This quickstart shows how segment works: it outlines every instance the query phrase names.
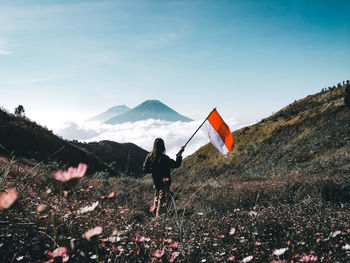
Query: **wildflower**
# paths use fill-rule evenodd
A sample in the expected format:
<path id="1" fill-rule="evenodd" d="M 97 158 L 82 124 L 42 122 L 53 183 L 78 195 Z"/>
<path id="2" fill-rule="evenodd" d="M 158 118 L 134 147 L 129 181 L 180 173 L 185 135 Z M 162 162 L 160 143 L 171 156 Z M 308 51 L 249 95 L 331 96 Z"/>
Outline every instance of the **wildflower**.
<path id="1" fill-rule="evenodd" d="M 253 258 L 253 256 L 250 256 L 246 257 L 241 261 L 245 263 L 246 262 L 250 262 Z"/>
<path id="2" fill-rule="evenodd" d="M 96 202 L 91 205 L 92 206 L 86 206 L 81 208 L 76 212 L 79 214 L 81 214 L 92 211 L 98 206 L 99 202 L 97 200 Z"/>
<path id="3" fill-rule="evenodd" d="M 342 231 L 336 231 L 332 233 L 332 236 L 333 238 L 342 233 L 340 232 Z"/>
<path id="4" fill-rule="evenodd" d="M 99 239 L 103 242 L 107 242 L 107 241 L 112 243 L 119 242 L 121 239 L 121 237 L 117 236 L 111 236 L 107 238 Z"/>
<path id="5" fill-rule="evenodd" d="M 98 235 L 100 235 L 102 232 L 102 227 L 98 226 L 94 228 L 89 230 L 88 231 L 84 233 L 82 237 L 88 239 L 86 240 L 90 240 L 93 236 Z"/>
<path id="6" fill-rule="evenodd" d="M 174 260 L 178 257 L 179 253 L 180 252 L 173 252 L 169 260 L 169 262 L 174 262 Z"/>
<path id="7" fill-rule="evenodd" d="M 313 256 L 303 255 L 301 259 L 298 261 L 303 262 L 316 262 L 318 258 L 316 257 L 318 256 Z"/>
<path id="8" fill-rule="evenodd" d="M 152 205 L 149 210 L 151 213 L 155 211 L 156 207 L 155 205 Z"/>
<path id="9" fill-rule="evenodd" d="M 143 237 L 145 236 L 135 236 L 137 237 L 132 237 L 132 240 L 135 242 L 141 242 L 148 241 L 151 239 L 147 238 Z"/>
<path id="10" fill-rule="evenodd" d="M 256 217 L 258 213 L 255 211 L 250 211 L 249 214 L 251 217 Z"/>
<path id="11" fill-rule="evenodd" d="M 346 245 L 341 248 L 344 250 L 350 250 L 350 245 L 346 244 Z"/>
<path id="12" fill-rule="evenodd" d="M 174 242 L 170 244 L 169 247 L 170 248 L 178 248 L 179 243 L 178 242 Z"/>
<path id="13" fill-rule="evenodd" d="M 235 256 L 231 256 L 226 260 L 229 261 L 234 261 L 235 260 Z"/>
<path id="14" fill-rule="evenodd" d="M 289 248 L 280 248 L 282 249 L 278 249 L 274 250 L 273 255 L 280 256 L 284 254 L 288 249 Z"/>
<path id="15" fill-rule="evenodd" d="M 260 242 L 255 242 L 256 247 L 257 246 L 261 246 L 263 244 Z"/>
<path id="16" fill-rule="evenodd" d="M 155 251 L 152 255 L 157 258 L 161 258 L 164 254 L 165 252 L 163 250 L 159 250 L 159 249 Z"/>
<path id="17" fill-rule="evenodd" d="M 83 177 L 87 169 L 87 165 L 80 162 L 77 168 L 71 167 L 67 168 L 69 169 L 65 171 L 58 170 L 54 175 L 55 179 L 59 181 L 66 182 L 74 178 L 79 178 Z"/>
<path id="18" fill-rule="evenodd" d="M 46 211 L 48 207 L 46 204 L 41 204 L 37 206 L 37 211 L 38 213 L 42 213 Z"/>
<path id="19" fill-rule="evenodd" d="M 170 238 L 166 239 L 162 238 L 164 239 L 162 241 L 170 244 L 172 241 L 172 239 Z"/>
<path id="20" fill-rule="evenodd" d="M 103 196 L 101 197 L 102 199 L 107 198 L 112 198 L 116 195 L 114 194 L 116 193 L 112 192 L 107 196 Z"/>
<path id="21" fill-rule="evenodd" d="M 47 252 L 47 255 L 52 258 L 48 261 L 47 261 L 48 263 L 55 262 L 55 258 L 60 257 L 62 257 L 62 262 L 67 262 L 69 260 L 69 256 L 67 255 L 68 249 L 65 247 L 59 247 L 52 252 Z"/>
<path id="22" fill-rule="evenodd" d="M 236 231 L 236 230 L 233 226 L 230 230 L 229 234 L 232 235 L 234 235 Z"/>
<path id="23" fill-rule="evenodd" d="M 10 207 L 15 201 L 17 198 L 17 193 L 15 189 L 14 188 L 10 188 L 12 189 L 9 189 L 5 192 L 0 195 L 0 210 L 2 209 L 6 209 Z"/>

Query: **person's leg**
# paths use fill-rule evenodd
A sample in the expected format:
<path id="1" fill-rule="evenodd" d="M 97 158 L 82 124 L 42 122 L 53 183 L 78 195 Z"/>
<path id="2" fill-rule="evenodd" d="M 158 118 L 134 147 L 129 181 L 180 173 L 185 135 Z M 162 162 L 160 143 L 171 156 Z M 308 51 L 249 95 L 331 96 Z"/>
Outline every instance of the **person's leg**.
<path id="1" fill-rule="evenodd" d="M 169 187 L 165 187 L 159 190 L 159 213 L 161 213 L 166 212 L 170 199 L 170 191 Z"/>
<path id="2" fill-rule="evenodd" d="M 153 213 L 156 209 L 158 202 L 159 191 L 157 190 L 155 186 L 153 186 L 154 194 L 153 202 L 151 207 L 150 208 L 150 212 Z"/>
<path id="3" fill-rule="evenodd" d="M 157 206 L 156 217 L 160 216 L 159 215 L 161 205 L 163 197 L 163 189 L 157 189 L 157 204 L 156 202 Z"/>

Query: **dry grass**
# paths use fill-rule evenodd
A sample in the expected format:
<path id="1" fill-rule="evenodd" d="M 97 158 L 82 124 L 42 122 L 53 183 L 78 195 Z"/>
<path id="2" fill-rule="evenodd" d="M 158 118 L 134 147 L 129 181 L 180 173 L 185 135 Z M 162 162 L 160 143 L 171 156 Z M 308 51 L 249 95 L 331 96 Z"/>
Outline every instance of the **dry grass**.
<path id="1" fill-rule="evenodd" d="M 186 158 L 181 168 L 174 173 L 182 182 L 190 181 L 196 182 L 195 178 L 209 178 L 215 176 L 258 176 L 280 174 L 288 174 L 293 171 L 300 170 L 306 173 L 332 172 L 335 166 L 345 171 L 350 158 L 344 153 L 349 152 L 349 145 L 350 111 L 344 104 L 345 86 L 319 93 L 295 102 L 282 109 L 278 112 L 256 124 L 234 131 L 233 135 L 235 146 L 226 159 L 210 144 L 203 146 L 194 154 Z M 346 169 L 349 175 L 350 170 Z"/>
<path id="2" fill-rule="evenodd" d="M 317 256 L 319 261 L 328 262 L 346 262 L 350 259 L 348 250 L 343 249 L 350 241 L 349 203 L 350 197 L 346 195 L 346 176 L 331 177 L 325 173 L 312 176 L 297 173 L 282 177 L 237 177 L 207 180 L 196 184 L 182 184 L 175 182 L 173 186 L 175 210 L 173 205 L 161 218 L 156 219 L 148 211 L 152 198 L 152 185 L 149 177 L 141 179 L 119 178 L 100 179 L 83 178 L 74 190 L 70 190 L 67 196 L 63 195 L 61 183 L 53 179 L 51 168 L 40 165 L 33 169 L 22 169 L 20 163 L 11 164 L 11 171 L 5 183 L 5 188 L 16 187 L 19 193 L 19 199 L 11 208 L 0 212 L 0 262 L 41 262 L 49 259 L 46 251 L 52 251 L 59 246 L 68 247 L 70 262 L 168 262 L 171 254 L 176 251 L 180 253 L 175 262 L 226 262 L 234 257 L 236 262 L 250 256 L 254 256 L 252 262 L 267 262 L 275 260 L 282 262 L 298 262 L 304 254 Z M 101 235 L 88 241 L 82 237 L 85 230 L 101 225 L 103 231 Z M 99 205 L 93 211 L 81 214 L 76 213 L 81 207 L 88 206 L 99 200 Z M 289 248 L 283 255 L 276 256 L 272 253 L 279 248 Z M 164 254 L 160 259 L 152 255 L 157 249 L 164 250 Z M 41 204 L 47 204 L 47 210 L 38 213 L 37 208 Z M 132 240 L 137 236 L 143 236 L 150 239 L 140 242 Z M 112 192 L 116 193 L 113 198 L 100 198 Z M 175 242 L 180 243 L 176 249 L 169 246 Z M 114 239 L 105 240 L 113 235 Z"/>

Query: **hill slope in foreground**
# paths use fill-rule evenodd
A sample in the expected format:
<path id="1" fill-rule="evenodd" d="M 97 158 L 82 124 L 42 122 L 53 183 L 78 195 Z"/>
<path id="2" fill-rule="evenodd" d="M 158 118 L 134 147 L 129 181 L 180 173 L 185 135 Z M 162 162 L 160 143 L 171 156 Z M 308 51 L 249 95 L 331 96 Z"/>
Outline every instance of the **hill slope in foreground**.
<path id="1" fill-rule="evenodd" d="M 235 132 L 236 147 L 226 162 L 208 145 L 184 161 L 183 168 L 174 173 L 179 177 L 173 177 L 172 193 L 173 198 L 166 212 L 157 219 L 149 212 L 153 191 L 150 176 L 139 179 L 128 178 L 82 177 L 73 188 L 54 179 L 52 175 L 55 171 L 43 164 L 34 167 L 20 162 L 8 162 L 0 158 L 0 192 L 13 188 L 18 192 L 18 199 L 10 208 L 0 210 L 0 262 L 69 262 L 270 262 L 350 262 L 350 193 L 348 166 L 349 151 L 347 142 L 340 143 L 340 138 L 346 139 L 346 130 L 349 124 L 349 110 L 343 107 L 343 88 L 311 96 L 291 105 L 260 123 Z"/>
<path id="2" fill-rule="evenodd" d="M 176 171 L 177 175 L 185 180 L 211 177 L 246 176 L 271 176 L 288 174 L 292 173 L 297 174 L 303 173 L 314 174 L 320 173 L 339 174 L 350 174 L 350 109 L 344 105 L 345 86 L 344 86 L 310 96 L 295 102 L 269 117 L 256 124 L 233 132 L 235 146 L 226 159 L 210 144 L 204 146 L 191 156 L 186 158 L 181 168 Z"/>
<path id="3" fill-rule="evenodd" d="M 47 164 L 51 163 L 59 166 L 76 165 L 81 162 L 89 164 L 88 173 L 91 174 L 98 172 L 105 172 L 112 176 L 128 173 L 129 175 L 138 176 L 142 175 L 142 163 L 147 153 L 146 151 L 135 145 L 130 143 L 121 144 L 110 141 L 106 141 L 95 143 L 80 143 L 76 141 L 72 141 L 64 140 L 52 133 L 53 132 L 24 117 L 18 117 L 8 113 L 0 109 L 0 156 L 7 157 L 14 155 L 20 158 L 24 161 L 33 163 L 40 162 Z"/>

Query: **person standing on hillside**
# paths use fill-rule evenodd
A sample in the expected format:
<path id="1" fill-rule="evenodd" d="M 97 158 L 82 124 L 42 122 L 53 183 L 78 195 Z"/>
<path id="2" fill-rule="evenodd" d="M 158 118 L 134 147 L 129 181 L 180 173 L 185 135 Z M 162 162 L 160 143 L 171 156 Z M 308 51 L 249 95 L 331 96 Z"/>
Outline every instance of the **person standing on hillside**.
<path id="1" fill-rule="evenodd" d="M 166 207 L 169 199 L 170 192 L 171 178 L 171 174 L 170 169 L 180 167 L 182 162 L 182 154 L 185 148 L 184 145 L 176 155 L 176 160 L 169 158 L 165 153 L 165 147 L 163 139 L 157 138 L 154 142 L 153 150 L 147 155 L 145 160 L 143 164 L 143 172 L 147 174 L 148 173 L 152 173 L 153 182 L 154 186 L 154 196 L 153 203 L 150 209 L 150 213 L 156 211 L 156 217 L 158 217 L 161 209 Z"/>

